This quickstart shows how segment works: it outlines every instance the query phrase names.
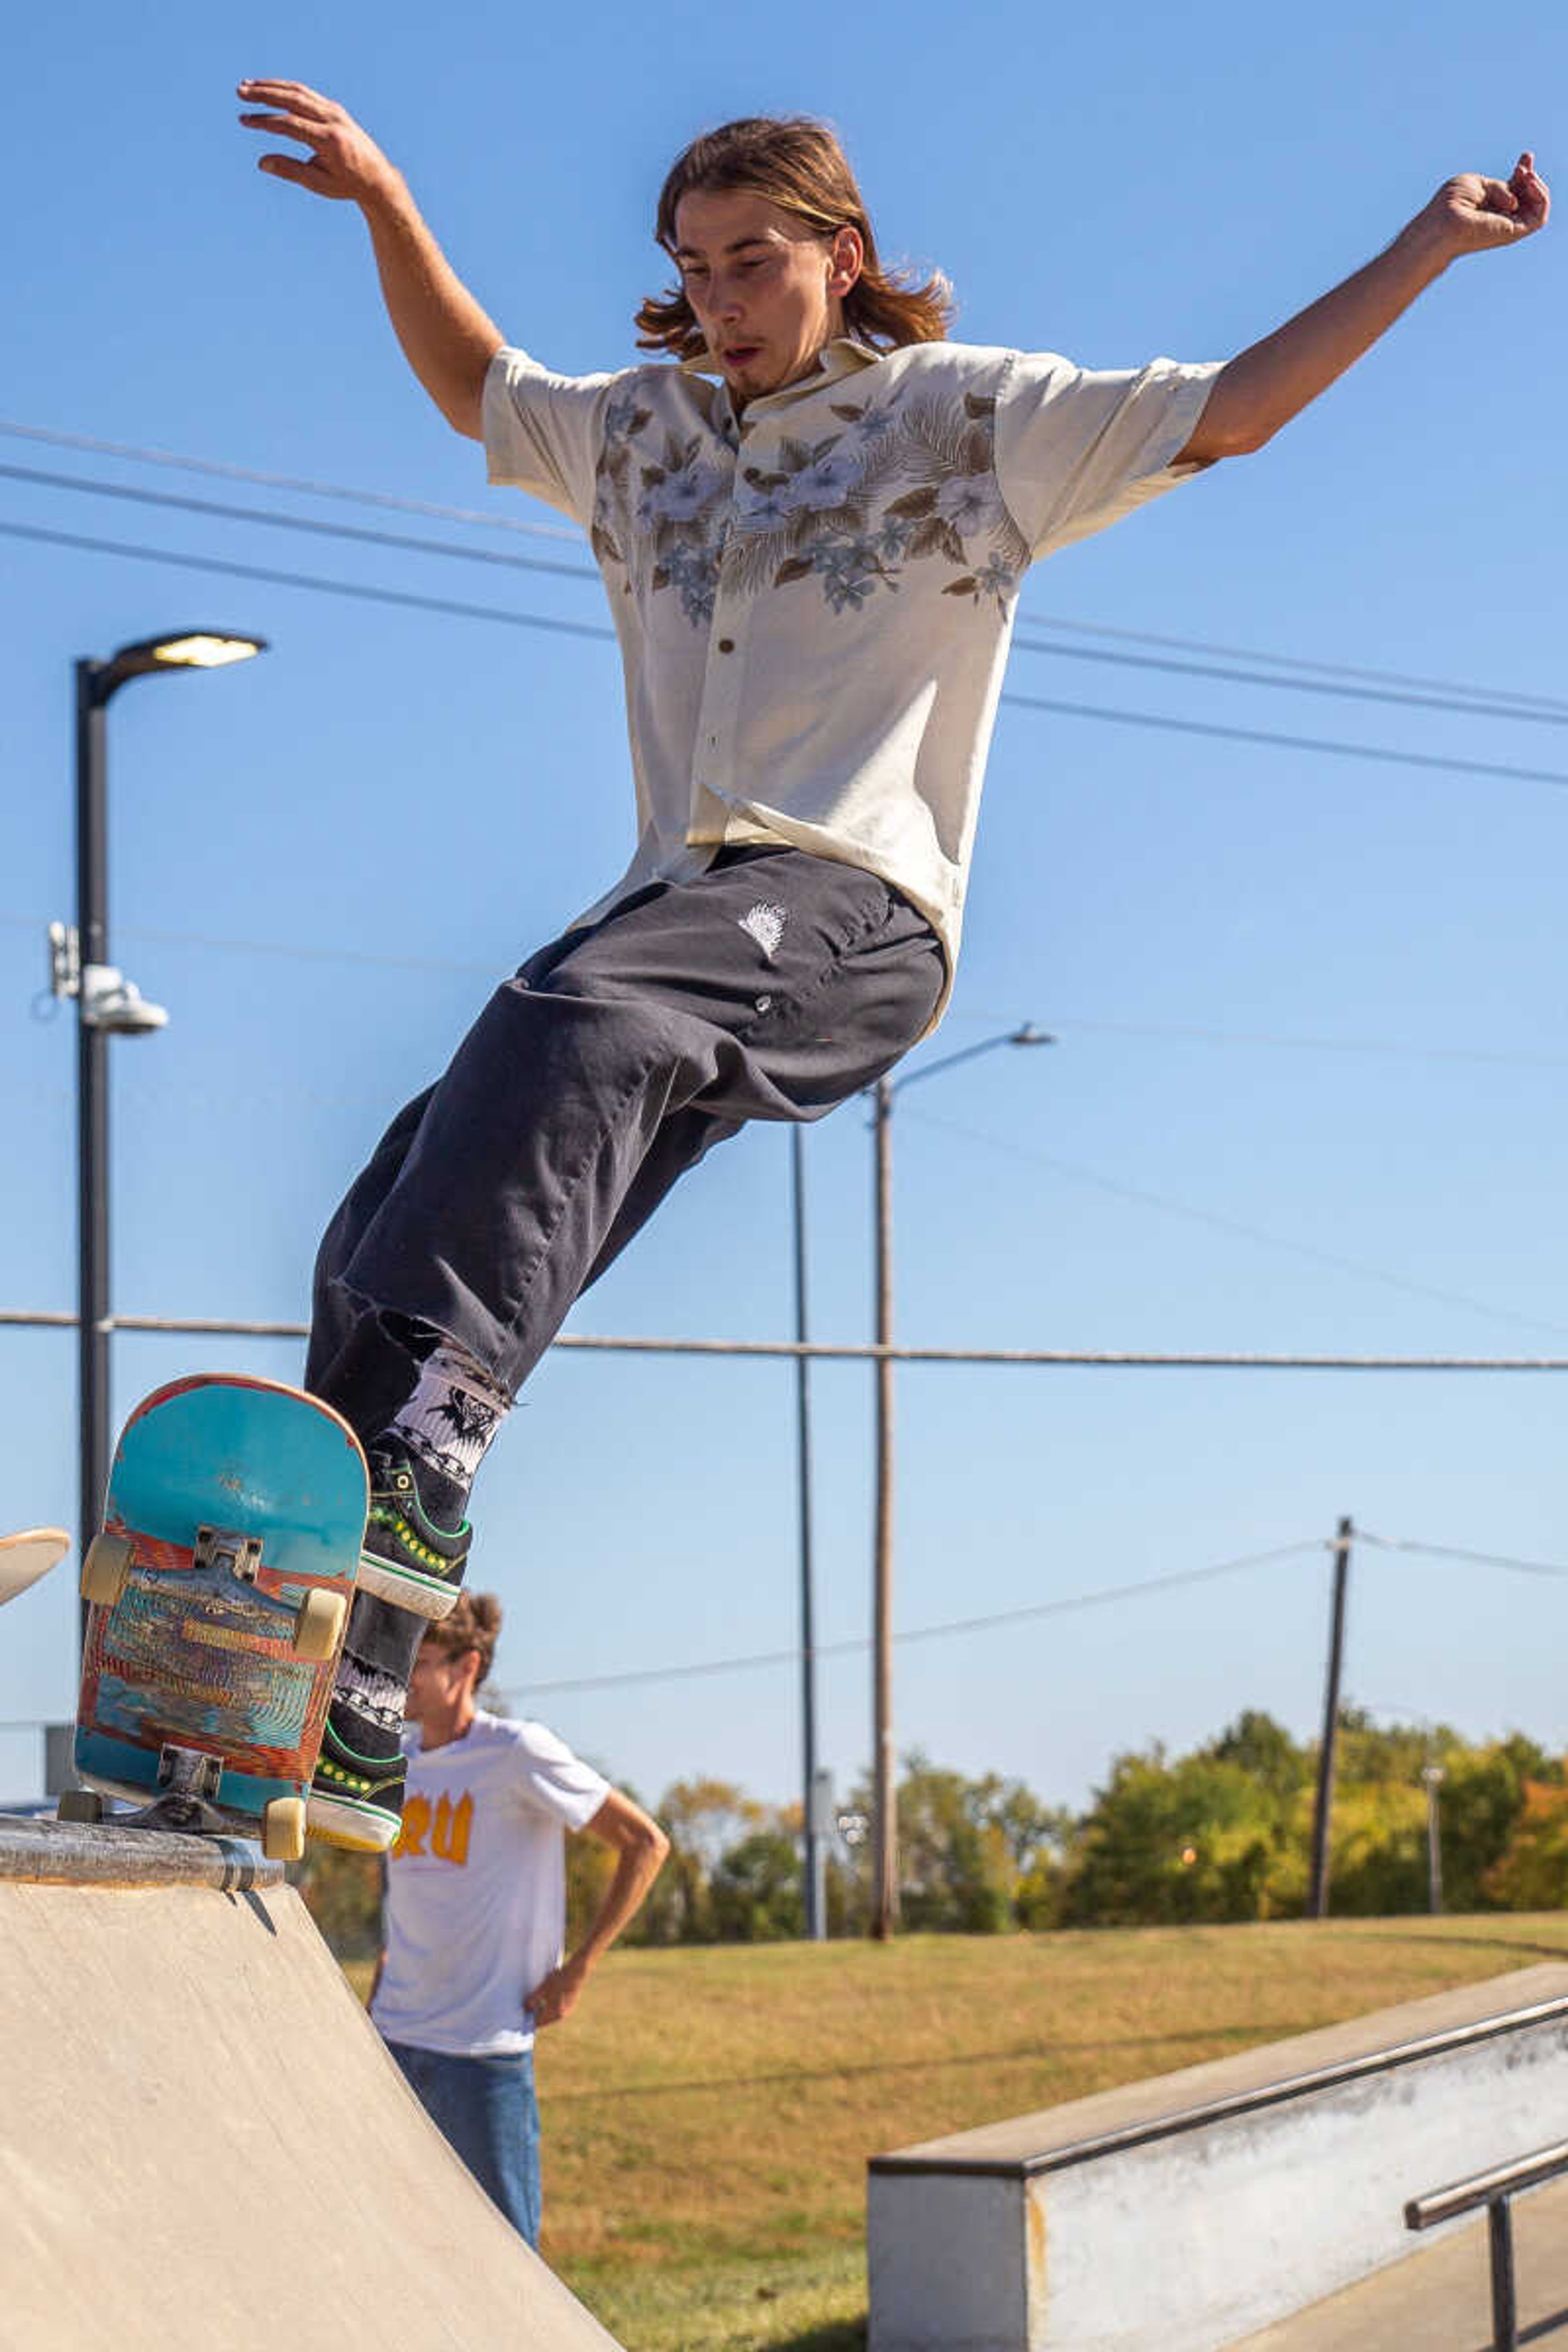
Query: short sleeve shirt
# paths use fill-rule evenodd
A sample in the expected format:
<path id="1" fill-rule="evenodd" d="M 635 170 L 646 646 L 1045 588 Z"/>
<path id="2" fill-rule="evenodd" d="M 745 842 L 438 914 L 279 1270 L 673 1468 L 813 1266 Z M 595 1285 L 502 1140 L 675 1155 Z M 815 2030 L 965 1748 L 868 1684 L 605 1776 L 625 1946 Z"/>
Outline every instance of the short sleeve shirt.
<path id="1" fill-rule="evenodd" d="M 1134 372 L 1089 372 L 1058 355 L 934 341 L 880 353 L 843 339 L 826 347 L 814 374 L 733 412 L 727 389 L 693 365 L 660 363 L 584 378 L 556 375 L 518 350 L 498 352 L 486 379 L 484 428 L 489 479 L 530 490 L 587 530 L 609 597 L 623 660 L 639 839 L 630 868 L 585 921 L 653 880 L 691 878 L 725 845 L 784 843 L 876 871 L 922 909 L 955 962 L 984 772 L 1022 578 L 1029 564 L 1126 515 L 1199 468 L 1175 465 L 1219 369 L 1158 359 Z"/>
<path id="2" fill-rule="evenodd" d="M 521 2052 L 532 2044 L 533 2030 L 524 2000 L 561 1959 L 565 1921 L 564 1835 L 589 1822 L 609 1794 L 609 1783 L 541 1723 L 506 1718 L 480 1710 L 464 1737 L 426 1752 L 415 1729 L 407 1733 L 408 1769 L 401 1834 L 389 1858 L 384 1927 L 385 1959 L 371 2015 L 390 2041 L 454 2055 L 493 2056 Z"/>

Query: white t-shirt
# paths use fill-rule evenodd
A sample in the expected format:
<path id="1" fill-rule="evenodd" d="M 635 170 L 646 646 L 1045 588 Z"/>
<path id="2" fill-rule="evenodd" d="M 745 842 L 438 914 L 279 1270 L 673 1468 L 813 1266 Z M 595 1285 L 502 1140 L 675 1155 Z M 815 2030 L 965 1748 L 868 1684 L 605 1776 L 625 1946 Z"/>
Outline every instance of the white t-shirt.
<path id="1" fill-rule="evenodd" d="M 371 2016 L 387 2040 L 447 2054 L 492 2056 L 523 2052 L 534 2040 L 524 1998 L 561 1959 L 565 1921 L 564 1832 L 584 1828 L 609 1795 L 609 1783 L 539 1722 L 509 1720 L 480 1710 L 465 1736 L 426 1753 L 416 1727 L 407 1733 L 408 1774 L 401 1834 L 389 1858 L 384 1927 L 385 1960 Z"/>

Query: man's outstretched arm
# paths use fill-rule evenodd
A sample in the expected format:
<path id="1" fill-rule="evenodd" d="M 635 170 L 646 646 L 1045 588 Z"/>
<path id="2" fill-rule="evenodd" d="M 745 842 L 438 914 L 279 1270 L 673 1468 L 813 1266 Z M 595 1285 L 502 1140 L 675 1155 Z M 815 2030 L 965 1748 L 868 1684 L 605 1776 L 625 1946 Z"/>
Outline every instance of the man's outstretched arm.
<path id="1" fill-rule="evenodd" d="M 1361 357 L 1431 282 L 1459 257 L 1519 242 L 1545 225 L 1550 207 L 1549 193 L 1527 151 L 1507 182 L 1465 173 L 1447 182 L 1384 252 L 1349 279 L 1229 362 L 1217 376 L 1197 425 L 1175 463 L 1202 463 L 1258 449 Z"/>
<path id="2" fill-rule="evenodd" d="M 505 339 L 451 268 L 421 215 L 400 173 L 342 106 L 305 86 L 289 81 L 254 79 L 237 85 L 241 100 L 264 110 L 241 114 L 243 126 L 298 142 L 310 150 L 309 160 L 270 152 L 258 158 L 260 169 L 326 198 L 357 203 L 369 229 L 387 310 L 404 352 L 426 392 L 456 430 L 476 440 L 482 437 L 482 394 L 489 364 Z"/>

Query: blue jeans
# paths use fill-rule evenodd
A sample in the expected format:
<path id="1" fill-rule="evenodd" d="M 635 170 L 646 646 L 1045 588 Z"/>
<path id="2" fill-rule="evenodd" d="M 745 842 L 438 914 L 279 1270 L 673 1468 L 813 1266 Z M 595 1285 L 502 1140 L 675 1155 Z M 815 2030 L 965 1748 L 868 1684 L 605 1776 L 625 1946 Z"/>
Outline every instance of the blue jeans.
<path id="1" fill-rule="evenodd" d="M 538 2109 L 534 2085 L 531 2051 L 490 2057 L 448 2055 L 389 2041 L 385 2045 L 430 2117 L 480 2185 L 531 2247 L 537 2247 L 542 2205 Z"/>

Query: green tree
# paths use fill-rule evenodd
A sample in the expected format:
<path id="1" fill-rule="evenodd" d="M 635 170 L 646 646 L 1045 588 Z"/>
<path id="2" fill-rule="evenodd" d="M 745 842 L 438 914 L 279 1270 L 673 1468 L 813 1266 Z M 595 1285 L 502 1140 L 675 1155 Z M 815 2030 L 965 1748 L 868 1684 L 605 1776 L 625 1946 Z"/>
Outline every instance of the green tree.
<path id="1" fill-rule="evenodd" d="M 1554 1780 L 1526 1781 L 1521 1811 L 1506 1850 L 1487 1874 L 1486 1891 L 1490 1899 L 1505 1908 L 1522 1910 L 1561 1909 L 1568 1900 L 1568 1790 L 1560 1769 Z"/>
<path id="2" fill-rule="evenodd" d="M 724 1852 L 765 1821 L 765 1809 L 733 1784 L 709 1776 L 673 1784 L 660 1801 L 656 1815 L 671 1841 L 670 1853 L 643 1907 L 628 1931 L 627 1941 L 664 1945 L 710 1942 L 717 1933 L 711 1901 L 711 1877 Z"/>
<path id="3" fill-rule="evenodd" d="M 1240 1762 L 1204 1751 L 1170 1764 L 1158 1744 L 1144 1753 L 1121 1756 L 1079 1827 L 1075 1860 L 1064 1890 L 1061 1915 L 1065 1925 L 1121 1925 L 1258 1918 L 1273 1916 L 1271 1883 L 1289 1829 L 1289 1807 Z"/>
<path id="4" fill-rule="evenodd" d="M 802 1857 L 798 1841 L 778 1826 L 756 1828 L 723 1854 L 713 1872 L 709 1891 L 713 1934 L 721 1941 L 766 1941 L 799 1938 L 805 1933 Z"/>
<path id="5" fill-rule="evenodd" d="M 1504 1739 L 1476 1748 L 1452 1748 L 1439 1759 L 1446 1774 L 1437 1797 L 1445 1908 L 1458 1913 L 1501 1906 L 1493 1875 L 1510 1850 L 1525 1816 L 1530 1788 L 1563 1788 L 1563 1766 L 1525 1736 L 1514 1731 Z"/>

